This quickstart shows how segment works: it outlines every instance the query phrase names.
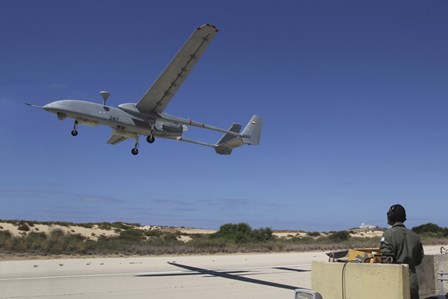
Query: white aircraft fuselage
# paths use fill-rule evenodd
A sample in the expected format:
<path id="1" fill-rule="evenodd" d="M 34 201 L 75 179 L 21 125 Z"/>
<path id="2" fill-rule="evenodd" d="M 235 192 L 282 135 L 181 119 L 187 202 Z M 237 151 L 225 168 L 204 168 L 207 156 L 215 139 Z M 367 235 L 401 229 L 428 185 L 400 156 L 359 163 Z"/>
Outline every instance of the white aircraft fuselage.
<path id="1" fill-rule="evenodd" d="M 122 137 L 134 138 L 139 135 L 150 136 L 150 135 L 176 138 L 181 136 L 185 128 L 183 125 L 171 123 L 167 121 L 163 123 L 163 114 L 156 113 L 148 114 L 143 114 L 137 111 L 129 109 L 134 104 L 122 104 L 117 108 L 96 103 L 78 100 L 59 100 L 43 106 L 45 110 L 56 114 L 61 121 L 67 117 L 75 119 L 81 124 L 92 126 L 100 124 L 108 126 L 120 131 L 121 135 L 129 135 Z M 170 119 L 178 119 L 175 117 L 170 117 Z M 183 121 L 179 117 L 178 121 Z"/>

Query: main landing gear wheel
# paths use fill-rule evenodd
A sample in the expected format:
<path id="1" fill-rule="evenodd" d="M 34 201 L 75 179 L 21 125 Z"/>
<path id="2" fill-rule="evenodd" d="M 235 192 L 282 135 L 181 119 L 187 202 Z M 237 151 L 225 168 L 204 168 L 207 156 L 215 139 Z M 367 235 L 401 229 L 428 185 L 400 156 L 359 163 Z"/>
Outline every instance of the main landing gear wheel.
<path id="1" fill-rule="evenodd" d="M 76 119 L 74 122 L 73 130 L 71 131 L 71 135 L 73 136 L 77 136 L 78 134 L 77 128 L 78 124 L 78 122 Z"/>
<path id="2" fill-rule="evenodd" d="M 151 144 L 154 143 L 155 139 L 156 138 L 152 135 L 148 135 L 150 136 L 147 136 L 146 141 L 147 139 L 147 142 Z"/>
<path id="3" fill-rule="evenodd" d="M 134 155 L 134 156 L 138 154 L 139 152 L 138 148 L 139 146 L 139 136 L 137 135 L 136 139 L 135 137 L 136 142 L 134 147 L 131 151 L 132 155 Z"/>

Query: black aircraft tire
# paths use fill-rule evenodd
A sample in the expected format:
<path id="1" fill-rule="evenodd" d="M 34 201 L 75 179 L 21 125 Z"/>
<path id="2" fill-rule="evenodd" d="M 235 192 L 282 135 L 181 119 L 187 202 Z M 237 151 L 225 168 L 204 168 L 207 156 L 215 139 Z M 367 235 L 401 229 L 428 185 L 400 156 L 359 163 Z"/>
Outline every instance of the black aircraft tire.
<path id="1" fill-rule="evenodd" d="M 78 134 L 79 133 L 75 130 L 72 130 L 71 133 L 72 136 L 77 136 Z"/>
<path id="2" fill-rule="evenodd" d="M 153 136 L 147 136 L 146 141 L 147 139 L 147 142 L 151 144 L 154 143 L 155 139 L 155 137 Z"/>
<path id="3" fill-rule="evenodd" d="M 139 152 L 137 148 L 133 148 L 131 151 L 132 155 L 137 155 Z"/>

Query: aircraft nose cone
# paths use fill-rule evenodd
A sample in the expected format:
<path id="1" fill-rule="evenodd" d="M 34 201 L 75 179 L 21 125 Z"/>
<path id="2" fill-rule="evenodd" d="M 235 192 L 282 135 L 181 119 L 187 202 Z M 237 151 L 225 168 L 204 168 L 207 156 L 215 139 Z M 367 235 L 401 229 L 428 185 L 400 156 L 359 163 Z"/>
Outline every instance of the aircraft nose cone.
<path id="1" fill-rule="evenodd" d="M 65 118 L 66 117 L 65 110 L 60 104 L 56 102 L 52 102 L 52 103 L 47 104 L 42 107 L 45 110 L 51 113 L 53 113 L 57 114 L 59 119 L 61 120 Z"/>
<path id="2" fill-rule="evenodd" d="M 58 107 L 57 107 L 58 105 L 54 102 L 50 103 L 49 103 L 43 106 L 42 108 L 47 111 L 52 112 L 56 111 Z"/>
<path id="3" fill-rule="evenodd" d="M 51 102 L 51 103 L 44 105 L 42 108 L 47 111 L 56 114 L 59 120 L 64 120 L 67 116 L 67 115 L 64 110 L 61 106 L 61 103 L 57 102 Z"/>
<path id="4" fill-rule="evenodd" d="M 43 106 L 42 108 L 48 111 L 51 111 L 52 107 L 54 110 L 54 106 L 53 103 L 49 103 L 49 104 Z"/>

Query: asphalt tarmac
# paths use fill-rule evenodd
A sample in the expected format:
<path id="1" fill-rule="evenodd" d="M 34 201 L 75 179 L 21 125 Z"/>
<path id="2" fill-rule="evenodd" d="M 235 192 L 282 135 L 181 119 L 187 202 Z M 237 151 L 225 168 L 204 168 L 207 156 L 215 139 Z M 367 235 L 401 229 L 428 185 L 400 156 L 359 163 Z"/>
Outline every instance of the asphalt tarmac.
<path id="1" fill-rule="evenodd" d="M 324 252 L 247 254 L 191 256 L 135 257 L 111 258 L 86 258 L 0 261 L 0 298 L 103 298 L 107 299 L 120 298 L 200 298 L 214 299 L 229 298 L 233 299 L 262 298 L 294 298 L 296 288 L 311 288 L 311 261 L 327 261 L 328 259 Z"/>

